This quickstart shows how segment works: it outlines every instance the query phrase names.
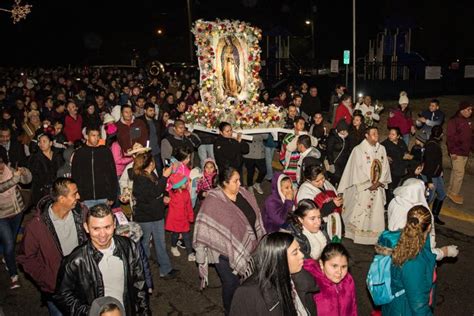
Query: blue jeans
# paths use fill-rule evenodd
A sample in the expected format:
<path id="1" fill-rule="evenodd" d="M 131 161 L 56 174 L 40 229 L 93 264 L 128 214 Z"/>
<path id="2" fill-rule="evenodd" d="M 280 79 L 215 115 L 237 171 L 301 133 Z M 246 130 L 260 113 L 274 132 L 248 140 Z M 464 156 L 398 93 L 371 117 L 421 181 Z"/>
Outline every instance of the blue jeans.
<path id="1" fill-rule="evenodd" d="M 95 205 L 102 204 L 107 204 L 107 199 L 100 199 L 96 200 L 87 200 L 83 201 L 83 204 L 89 209 L 95 206 Z"/>
<path id="2" fill-rule="evenodd" d="M 152 222 L 143 222 L 139 224 L 143 231 L 143 234 L 141 242 L 144 249 L 145 253 L 148 258 L 150 257 L 150 250 L 149 245 L 150 237 L 153 236 L 153 239 L 156 257 L 159 264 L 160 276 L 164 276 L 168 274 L 172 269 L 171 263 L 168 254 L 166 250 L 165 238 L 164 219 Z"/>
<path id="3" fill-rule="evenodd" d="M 63 315 L 56 305 L 52 301 L 48 300 L 45 302 L 47 303 L 48 311 L 50 316 L 63 316 Z"/>
<path id="4" fill-rule="evenodd" d="M 9 218 L 0 219 L 0 244 L 3 249 L 3 253 L 7 269 L 11 277 L 18 274 L 16 265 L 15 254 L 15 249 L 16 239 L 17 233 L 21 223 L 23 216 L 23 212 Z"/>
<path id="5" fill-rule="evenodd" d="M 204 168 L 204 163 L 205 159 L 210 158 L 215 159 L 214 157 L 213 144 L 201 144 L 198 148 L 198 154 L 200 161 L 202 171 Z"/>
<path id="6" fill-rule="evenodd" d="M 225 315 L 229 315 L 231 305 L 234 293 L 239 286 L 240 282 L 239 276 L 235 275 L 232 271 L 233 271 L 230 266 L 228 258 L 221 255 L 219 257 L 219 262 L 215 264 L 215 267 L 222 284 L 222 295 L 223 303 L 225 311 Z"/>
<path id="7" fill-rule="evenodd" d="M 410 134 L 408 133 L 409 134 L 402 135 L 402 138 L 404 142 L 405 142 L 407 146 L 409 146 L 410 138 Z"/>
<path id="8" fill-rule="evenodd" d="M 435 198 L 442 201 L 446 198 L 446 194 L 444 186 L 444 180 L 442 176 L 438 176 L 440 177 L 433 177 L 432 180 L 435 187 L 435 189 L 433 190 L 429 190 L 428 203 L 432 203 Z M 422 175 L 423 180 L 426 182 L 428 180 L 426 176 Z"/>
<path id="9" fill-rule="evenodd" d="M 266 170 L 266 174 L 265 179 L 267 179 L 271 181 L 273 177 L 273 171 L 272 164 L 274 153 L 276 148 L 272 147 L 265 147 L 265 156 Z"/>

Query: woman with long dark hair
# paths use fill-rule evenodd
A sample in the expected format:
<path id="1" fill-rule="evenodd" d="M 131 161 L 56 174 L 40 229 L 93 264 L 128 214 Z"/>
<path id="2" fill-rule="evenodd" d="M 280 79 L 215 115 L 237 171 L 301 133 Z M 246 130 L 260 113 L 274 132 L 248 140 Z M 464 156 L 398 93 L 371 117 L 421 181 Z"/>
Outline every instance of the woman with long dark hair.
<path id="1" fill-rule="evenodd" d="M 134 214 L 135 212 L 134 220 L 139 224 L 143 231 L 142 241 L 142 245 L 148 258 L 150 257 L 150 249 L 149 245 L 150 237 L 153 236 L 153 241 L 160 272 L 160 277 L 167 279 L 175 277 L 177 271 L 172 268 L 168 254 L 166 250 L 164 225 L 165 223 L 165 208 L 164 203 L 165 195 L 164 195 L 168 177 L 171 175 L 171 168 L 164 168 L 162 177 L 158 177 L 155 171 L 156 166 L 152 154 L 148 151 L 135 157 L 133 168 L 133 195 L 135 199 Z"/>
<path id="2" fill-rule="evenodd" d="M 307 291 L 299 291 L 291 277 L 302 271 L 304 257 L 300 250 L 299 245 L 294 236 L 281 232 L 276 232 L 265 236 L 261 241 L 253 257 L 255 266 L 253 274 L 236 290 L 232 304 L 230 315 L 283 315 L 287 316 L 298 315 L 314 315 L 315 310 L 314 303 L 310 300 L 305 300 Z M 313 293 L 317 290 L 316 285 L 309 275 L 305 274 L 307 280 L 312 287 L 306 287 Z"/>

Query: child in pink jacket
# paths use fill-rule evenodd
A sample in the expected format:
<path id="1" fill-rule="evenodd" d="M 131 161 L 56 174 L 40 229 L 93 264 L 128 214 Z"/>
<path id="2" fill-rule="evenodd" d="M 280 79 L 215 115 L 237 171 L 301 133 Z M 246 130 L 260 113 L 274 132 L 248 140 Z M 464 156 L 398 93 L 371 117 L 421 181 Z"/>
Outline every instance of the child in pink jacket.
<path id="1" fill-rule="evenodd" d="M 308 271 L 315 279 L 321 291 L 314 295 L 314 298 L 317 309 L 317 314 L 327 316 L 357 316 L 356 292 L 354 281 L 351 275 L 348 271 L 348 264 L 349 254 L 343 245 L 339 243 L 330 243 L 324 248 L 319 260 L 307 259 L 304 263 L 304 269 Z"/>

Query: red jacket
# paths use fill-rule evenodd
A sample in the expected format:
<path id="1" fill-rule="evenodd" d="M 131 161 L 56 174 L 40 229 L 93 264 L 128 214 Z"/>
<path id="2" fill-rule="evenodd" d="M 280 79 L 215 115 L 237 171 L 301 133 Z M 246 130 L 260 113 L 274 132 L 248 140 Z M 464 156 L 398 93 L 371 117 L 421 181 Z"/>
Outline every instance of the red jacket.
<path id="1" fill-rule="evenodd" d="M 469 119 L 465 118 L 458 114 L 457 116 L 452 118 L 448 121 L 447 134 L 447 143 L 448 153 L 461 156 L 469 156 L 470 151 L 474 149 L 473 138 L 472 123 Z"/>
<path id="2" fill-rule="evenodd" d="M 51 220 L 48 213 L 49 206 L 53 203 L 46 198 L 39 202 L 39 206 L 43 201 L 42 208 L 40 205 L 37 212 L 34 216 L 26 225 L 24 235 L 17 258 L 17 262 L 22 265 L 25 272 L 29 274 L 43 292 L 54 293 L 56 285 L 57 276 L 63 256 L 60 243 Z M 77 203 L 76 207 L 72 210 L 78 234 L 78 244 L 80 245 L 88 239 L 83 227 L 87 210 L 86 208 Z"/>
<path id="3" fill-rule="evenodd" d="M 74 142 L 82 139 L 82 119 L 81 115 L 77 114 L 77 119 L 72 118 L 72 116 L 68 115 L 65 118 L 64 128 L 63 131 L 66 138 L 69 142 Z"/>
<path id="4" fill-rule="evenodd" d="M 410 133 L 411 132 L 411 128 L 413 125 L 413 121 L 411 117 L 407 117 L 400 109 L 392 109 L 389 113 L 389 118 L 387 122 L 387 126 L 388 128 L 397 127 L 400 129 L 401 135 L 405 135 Z"/>
<path id="5" fill-rule="evenodd" d="M 194 215 L 191 200 L 190 194 L 188 190 L 172 190 L 168 193 L 170 194 L 169 210 L 166 218 L 165 225 L 165 229 L 172 232 L 190 232 L 190 223 L 194 222 Z"/>
<path id="6" fill-rule="evenodd" d="M 336 110 L 335 119 L 333 123 L 333 128 L 336 128 L 337 123 L 342 119 L 345 119 L 346 123 L 350 126 L 352 122 L 352 115 L 348 108 L 344 105 L 345 104 L 340 103 Z"/>

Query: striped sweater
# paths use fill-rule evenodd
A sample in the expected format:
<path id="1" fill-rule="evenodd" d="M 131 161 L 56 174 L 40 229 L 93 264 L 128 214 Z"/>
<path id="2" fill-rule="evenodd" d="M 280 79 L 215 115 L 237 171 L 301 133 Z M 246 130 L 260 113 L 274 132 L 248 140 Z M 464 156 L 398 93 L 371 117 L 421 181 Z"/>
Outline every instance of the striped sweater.
<path id="1" fill-rule="evenodd" d="M 283 165 L 284 169 L 283 173 L 291 178 L 291 179 L 296 185 L 297 179 L 296 175 L 297 171 L 298 163 L 300 157 L 300 153 L 297 151 L 287 152 L 287 147 L 289 143 L 293 141 L 296 135 L 292 134 L 287 134 L 284 138 L 282 142 L 282 147 L 280 153 L 280 163 Z"/>

